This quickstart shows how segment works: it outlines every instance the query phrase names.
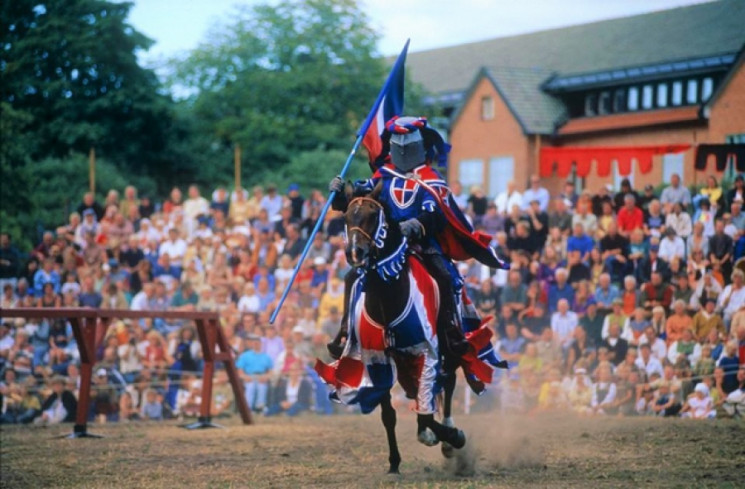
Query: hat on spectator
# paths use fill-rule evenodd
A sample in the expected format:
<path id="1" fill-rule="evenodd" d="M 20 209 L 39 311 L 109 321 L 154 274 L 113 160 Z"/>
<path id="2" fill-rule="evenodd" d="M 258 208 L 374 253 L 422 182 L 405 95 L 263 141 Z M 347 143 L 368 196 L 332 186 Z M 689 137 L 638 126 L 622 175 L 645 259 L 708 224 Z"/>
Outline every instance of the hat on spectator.
<path id="1" fill-rule="evenodd" d="M 294 327 L 293 326 L 292 333 L 305 334 L 305 331 L 303 327 L 299 325 L 298 325 Z"/>
<path id="2" fill-rule="evenodd" d="M 287 192 L 289 193 L 293 191 L 298 191 L 299 189 L 299 185 L 295 183 L 291 183 L 288 187 Z"/>
<path id="3" fill-rule="evenodd" d="M 95 215 L 95 211 L 93 209 L 89 208 L 88 208 L 83 211 L 83 215 L 84 217 L 88 215 Z"/>
<path id="4" fill-rule="evenodd" d="M 117 259 L 116 258 L 112 258 L 108 260 L 108 263 L 111 268 L 118 267 L 119 265 L 119 263 Z"/>
<path id="5" fill-rule="evenodd" d="M 594 297 L 590 297 L 586 300 L 585 305 L 586 307 L 598 305 Z"/>
<path id="6" fill-rule="evenodd" d="M 320 257 L 316 257 L 313 262 L 313 265 L 318 266 L 326 265 L 327 263 L 326 259 L 322 257 L 318 256 Z"/>
<path id="7" fill-rule="evenodd" d="M 96 372 L 96 376 L 100 376 L 99 377 L 108 375 L 107 374 L 107 370 L 104 368 L 99 368 Z"/>
<path id="8" fill-rule="evenodd" d="M 695 388 L 695 392 L 701 393 L 705 396 L 709 396 L 709 388 L 702 382 L 701 382 L 697 384 Z"/>

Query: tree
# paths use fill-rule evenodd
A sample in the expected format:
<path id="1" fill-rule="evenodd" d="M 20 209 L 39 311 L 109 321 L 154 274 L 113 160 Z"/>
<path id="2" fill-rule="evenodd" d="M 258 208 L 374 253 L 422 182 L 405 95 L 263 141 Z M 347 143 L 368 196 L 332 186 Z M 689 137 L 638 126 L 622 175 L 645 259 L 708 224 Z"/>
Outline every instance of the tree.
<path id="1" fill-rule="evenodd" d="M 207 41 L 183 59 L 176 61 L 172 83 L 192 95 L 185 102 L 191 109 L 199 131 L 209 136 L 199 154 L 225 154 L 224 149 L 238 143 L 244 148 L 246 172 L 257 180 L 274 174 L 302 153 L 348 150 L 357 128 L 369 109 L 384 76 L 384 62 L 374 53 L 377 36 L 367 24 L 367 19 L 354 0 L 284 0 L 275 5 L 263 5 L 238 9 L 230 23 L 213 29 Z M 222 157 L 217 160 L 209 159 L 199 166 L 220 174 L 230 174 L 230 159 Z"/>
<path id="2" fill-rule="evenodd" d="M 14 109 L 31 116 L 23 130 L 32 135 L 32 144 L 27 147 L 28 156 L 36 160 L 47 157 L 64 158 L 73 153 L 85 153 L 94 145 L 98 153 L 137 172 L 149 171 L 164 161 L 172 117 L 172 104 L 169 98 L 159 93 L 160 85 L 154 73 L 137 65 L 137 51 L 148 49 L 152 41 L 131 27 L 125 20 L 133 3 L 116 3 L 103 0 L 15 0 L 3 3 L 0 15 L 0 38 L 3 48 L 0 66 L 2 73 L 2 100 Z"/>

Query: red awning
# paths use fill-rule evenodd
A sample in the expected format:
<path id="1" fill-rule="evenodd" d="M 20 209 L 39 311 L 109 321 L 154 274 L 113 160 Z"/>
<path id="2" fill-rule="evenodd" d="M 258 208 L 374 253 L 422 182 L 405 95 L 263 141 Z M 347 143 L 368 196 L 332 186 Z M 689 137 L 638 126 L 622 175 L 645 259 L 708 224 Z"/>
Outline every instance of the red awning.
<path id="1" fill-rule="evenodd" d="M 617 161 L 619 175 L 626 176 L 632 173 L 632 160 L 636 160 L 640 172 L 644 174 L 649 173 L 652 169 L 652 156 L 673 153 L 679 153 L 688 150 L 692 145 L 680 145 L 639 146 L 631 147 L 547 147 L 541 148 L 539 170 L 541 177 L 549 177 L 555 175 L 565 179 L 571 172 L 572 164 L 576 164 L 576 174 L 580 177 L 585 177 L 591 173 L 593 160 L 595 162 L 597 176 L 606 177 L 611 174 L 611 164 L 613 160 Z"/>

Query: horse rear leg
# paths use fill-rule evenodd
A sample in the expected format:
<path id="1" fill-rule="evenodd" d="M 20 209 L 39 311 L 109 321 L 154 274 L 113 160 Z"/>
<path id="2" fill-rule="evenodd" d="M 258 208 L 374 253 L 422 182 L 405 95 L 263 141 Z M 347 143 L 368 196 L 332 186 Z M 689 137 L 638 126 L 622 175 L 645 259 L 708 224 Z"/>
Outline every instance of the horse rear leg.
<path id="1" fill-rule="evenodd" d="M 395 429 L 397 419 L 396 412 L 392 405 L 390 393 L 381 401 L 381 419 L 385 428 L 389 447 L 389 474 L 398 474 L 401 459 L 397 444 Z"/>

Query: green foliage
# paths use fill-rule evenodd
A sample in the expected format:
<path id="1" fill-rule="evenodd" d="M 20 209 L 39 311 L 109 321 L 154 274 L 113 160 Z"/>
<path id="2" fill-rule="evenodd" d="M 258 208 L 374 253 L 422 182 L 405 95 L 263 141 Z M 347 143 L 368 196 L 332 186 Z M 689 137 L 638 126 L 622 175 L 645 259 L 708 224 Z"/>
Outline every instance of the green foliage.
<path id="1" fill-rule="evenodd" d="M 194 94 L 184 102 L 191 110 L 196 130 L 211 137 L 200 141 L 201 147 L 195 153 L 208 158 L 199 168 L 213 168 L 216 175 L 230 174 L 227 170 L 228 160 L 221 156 L 224 149 L 238 143 L 244 148 L 244 168 L 254 181 L 278 178 L 277 172 L 304 152 L 316 153 L 333 150 L 348 150 L 352 136 L 367 113 L 383 79 L 385 67 L 375 53 L 376 34 L 368 27 L 366 18 L 353 0 L 284 0 L 275 5 L 262 5 L 238 9 L 228 24 L 215 27 L 206 43 L 176 63 L 171 83 L 181 90 Z"/>

